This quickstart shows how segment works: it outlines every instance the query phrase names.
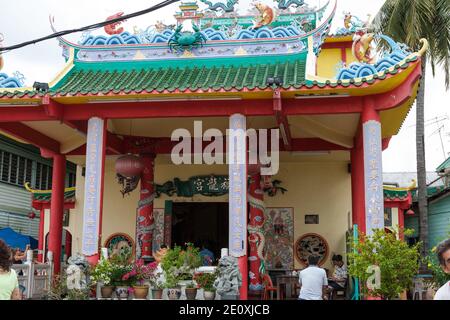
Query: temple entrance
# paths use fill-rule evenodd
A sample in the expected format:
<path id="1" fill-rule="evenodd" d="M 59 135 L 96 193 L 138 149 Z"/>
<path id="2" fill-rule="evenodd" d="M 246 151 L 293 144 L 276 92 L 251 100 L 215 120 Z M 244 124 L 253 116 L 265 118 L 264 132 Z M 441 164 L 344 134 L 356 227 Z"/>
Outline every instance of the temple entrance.
<path id="1" fill-rule="evenodd" d="M 220 257 L 220 249 L 228 247 L 228 202 L 211 202 L 179 203 L 173 203 L 172 234 L 172 245 L 179 245 L 183 246 L 186 242 L 194 243 L 194 245 L 201 248 L 202 243 L 206 243 L 207 248 L 213 252 L 216 260 Z"/>

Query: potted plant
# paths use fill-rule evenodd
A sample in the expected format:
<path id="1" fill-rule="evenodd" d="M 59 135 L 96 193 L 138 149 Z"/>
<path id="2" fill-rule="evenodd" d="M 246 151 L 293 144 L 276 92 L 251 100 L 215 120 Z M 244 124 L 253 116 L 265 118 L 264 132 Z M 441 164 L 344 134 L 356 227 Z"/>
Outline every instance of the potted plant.
<path id="1" fill-rule="evenodd" d="M 121 249 L 118 254 L 111 256 L 110 260 L 113 266 L 112 271 L 111 281 L 115 288 L 115 293 L 117 298 L 122 299 L 128 299 L 129 293 L 129 289 L 130 281 L 129 277 L 125 277 L 132 269 L 132 265 L 128 264 L 131 256 L 131 251 L 127 247 Z"/>
<path id="2" fill-rule="evenodd" d="M 158 265 L 154 262 L 146 265 L 142 259 L 140 259 L 134 263 L 130 272 L 126 273 L 123 277 L 123 280 L 127 281 L 127 279 L 131 283 L 133 290 L 135 299 L 146 299 L 148 295 L 149 287 L 148 283 L 151 278 L 153 273 Z"/>
<path id="3" fill-rule="evenodd" d="M 195 269 L 201 265 L 201 257 L 199 253 L 199 249 L 195 247 L 190 243 L 186 243 L 186 250 L 179 246 L 176 246 L 172 249 L 168 249 L 161 261 L 161 266 L 166 279 L 166 287 L 168 290 L 169 299 L 179 297 L 181 294 L 180 282 L 188 280 L 191 281 L 194 274 Z"/>
<path id="4" fill-rule="evenodd" d="M 195 274 L 194 278 L 199 287 L 203 289 L 203 293 L 205 301 L 206 300 L 214 300 L 215 298 L 216 288 L 214 287 L 214 283 L 216 279 L 218 274 L 217 269 L 216 271 L 212 273 L 208 272 L 199 273 Z"/>
<path id="5" fill-rule="evenodd" d="M 188 300 L 194 300 L 196 299 L 197 291 L 197 287 L 194 281 L 192 281 L 186 286 L 185 291 L 187 301 Z"/>
<path id="6" fill-rule="evenodd" d="M 149 281 L 152 289 L 152 298 L 155 299 L 162 299 L 164 284 L 163 277 L 162 279 L 163 273 L 159 272 L 158 268 L 155 268 L 150 276 Z"/>
<path id="7" fill-rule="evenodd" d="M 180 298 L 181 294 L 181 289 L 179 285 L 178 286 L 178 281 L 175 277 L 171 276 L 170 276 L 166 278 L 164 285 L 164 286 L 167 290 L 167 294 L 169 299 L 172 300 L 177 300 Z"/>
<path id="8" fill-rule="evenodd" d="M 89 291 L 90 291 L 89 287 L 77 289 L 70 289 L 68 286 L 67 275 L 57 275 L 52 282 L 50 288 L 46 290 L 44 295 L 42 299 L 45 300 L 89 300 Z"/>
<path id="9" fill-rule="evenodd" d="M 405 241 L 397 239 L 395 233 L 387 233 L 382 229 L 376 229 L 371 236 L 360 234 L 358 241 L 349 240 L 353 250 L 349 253 L 348 260 L 348 270 L 350 275 L 359 279 L 361 283 L 361 289 L 365 296 L 371 298 L 375 297 L 388 300 L 397 299 L 401 293 L 411 286 L 413 279 L 419 268 L 419 251 L 420 243 L 410 247 Z M 411 234 L 411 230 L 404 230 L 405 235 Z"/>
<path id="10" fill-rule="evenodd" d="M 111 285 L 114 268 L 113 264 L 102 256 L 101 260 L 92 269 L 90 274 L 90 278 L 93 284 L 102 283 L 101 290 L 101 294 L 102 298 L 111 298 L 115 286 Z"/>

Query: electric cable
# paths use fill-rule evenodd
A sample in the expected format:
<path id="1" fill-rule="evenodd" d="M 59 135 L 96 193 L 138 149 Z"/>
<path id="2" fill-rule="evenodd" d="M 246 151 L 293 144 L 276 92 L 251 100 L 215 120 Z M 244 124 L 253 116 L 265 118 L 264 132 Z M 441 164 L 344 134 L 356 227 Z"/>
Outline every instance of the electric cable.
<path id="1" fill-rule="evenodd" d="M 0 53 L 7 52 L 33 44 L 47 40 L 63 36 L 68 34 L 90 30 L 100 28 L 110 24 L 118 22 L 139 16 L 157 10 L 181 0 L 165 0 L 149 8 L 129 14 L 116 18 L 76 29 L 65 30 L 54 33 L 47 36 L 32 40 L 6 47 L 0 47 Z"/>

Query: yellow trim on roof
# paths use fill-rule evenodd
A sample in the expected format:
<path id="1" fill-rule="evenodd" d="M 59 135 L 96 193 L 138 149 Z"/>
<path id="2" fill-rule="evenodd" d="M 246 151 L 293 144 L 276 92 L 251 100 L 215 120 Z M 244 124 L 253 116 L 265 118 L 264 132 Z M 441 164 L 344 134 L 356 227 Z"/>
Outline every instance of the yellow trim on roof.
<path id="1" fill-rule="evenodd" d="M 348 42 L 353 41 L 353 34 L 348 34 L 350 35 L 338 36 L 329 36 L 325 38 L 324 43 L 329 43 L 344 42 Z"/>
<path id="2" fill-rule="evenodd" d="M 385 186 L 384 184 L 383 188 L 384 190 L 393 191 L 409 191 L 415 188 L 407 187 L 397 187 Z"/>
<path id="3" fill-rule="evenodd" d="M 397 134 L 401 128 L 416 98 L 419 85 L 419 80 L 414 85 L 411 90 L 412 93 L 410 98 L 400 106 L 386 110 L 380 112 L 380 118 L 382 125 L 382 137 L 385 138 L 390 137 Z"/>
<path id="4" fill-rule="evenodd" d="M 32 189 L 29 182 L 26 182 L 24 185 L 26 190 L 34 194 L 35 193 L 52 193 L 52 190 L 42 190 Z M 76 189 L 76 187 L 69 187 L 64 189 L 64 192 L 75 191 Z"/>
<path id="5" fill-rule="evenodd" d="M 55 85 L 72 69 L 74 65 L 75 48 L 71 47 L 69 49 L 69 58 L 65 66 L 55 77 L 50 83 L 49 81 L 49 87 L 53 87 Z"/>

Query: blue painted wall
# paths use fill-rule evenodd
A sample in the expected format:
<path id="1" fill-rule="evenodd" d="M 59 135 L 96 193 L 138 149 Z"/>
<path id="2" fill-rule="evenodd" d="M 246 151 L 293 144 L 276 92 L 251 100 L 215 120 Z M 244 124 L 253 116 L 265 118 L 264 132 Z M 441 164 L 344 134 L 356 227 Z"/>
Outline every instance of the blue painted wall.
<path id="1" fill-rule="evenodd" d="M 448 194 L 429 202 L 428 211 L 429 244 L 429 250 L 441 241 L 450 237 L 450 192 L 446 193 Z M 412 216 L 405 216 L 405 228 L 415 229 L 414 237 L 419 237 L 419 218 L 417 213 Z"/>
<path id="2" fill-rule="evenodd" d="M 441 241 L 450 237 L 450 193 L 447 193 L 446 195 L 435 200 L 429 203 L 429 237 L 430 247 L 434 246 Z"/>

